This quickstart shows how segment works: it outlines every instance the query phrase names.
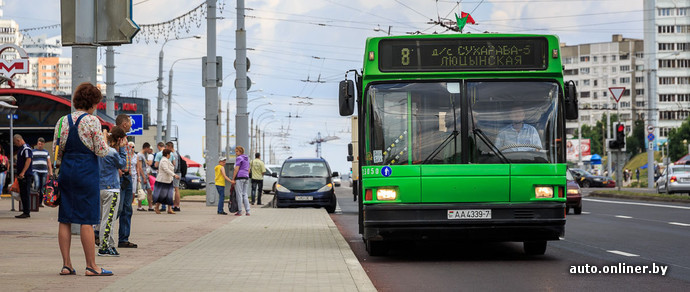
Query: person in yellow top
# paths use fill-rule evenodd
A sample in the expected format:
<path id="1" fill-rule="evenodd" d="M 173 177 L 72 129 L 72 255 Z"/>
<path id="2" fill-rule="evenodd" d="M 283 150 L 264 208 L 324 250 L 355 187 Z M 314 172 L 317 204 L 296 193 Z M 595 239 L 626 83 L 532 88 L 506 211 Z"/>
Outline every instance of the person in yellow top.
<path id="1" fill-rule="evenodd" d="M 225 157 L 220 157 L 218 165 L 214 167 L 215 173 L 215 183 L 219 196 L 218 207 L 217 214 L 221 215 L 225 215 L 229 214 L 223 210 L 224 194 L 225 185 L 226 180 L 231 182 L 231 179 L 227 176 L 225 171 L 226 159 Z"/>
<path id="2" fill-rule="evenodd" d="M 264 163 L 260 158 L 260 153 L 255 153 L 255 159 L 251 161 L 250 168 L 250 177 L 252 182 L 251 197 L 250 195 L 251 204 L 258 203 L 258 205 L 262 205 L 261 200 L 263 189 L 263 176 L 266 171 Z M 255 202 L 255 193 L 258 199 Z"/>

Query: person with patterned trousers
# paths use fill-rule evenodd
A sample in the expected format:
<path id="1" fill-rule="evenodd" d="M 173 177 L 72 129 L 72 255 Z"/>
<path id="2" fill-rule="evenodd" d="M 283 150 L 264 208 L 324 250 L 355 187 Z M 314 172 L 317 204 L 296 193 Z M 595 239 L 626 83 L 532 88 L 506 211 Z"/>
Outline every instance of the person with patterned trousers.
<path id="1" fill-rule="evenodd" d="M 53 175 L 53 171 L 50 158 L 49 152 L 44 148 L 45 140 L 43 137 L 39 137 L 35 149 L 33 150 L 32 165 L 34 181 L 34 189 L 38 191 L 39 197 L 40 207 L 43 207 L 43 186 L 45 185 L 47 178 Z"/>
<path id="2" fill-rule="evenodd" d="M 60 161 L 60 172 L 58 180 L 61 201 L 58 212 L 59 229 L 58 234 L 58 240 L 63 262 L 60 275 L 75 275 L 76 272 L 71 261 L 70 249 L 71 245 L 71 224 L 79 224 L 81 241 L 86 260 L 86 276 L 112 276 L 113 272 L 99 267 L 95 260 L 96 255 L 93 225 L 97 224 L 100 216 L 99 157 L 105 156 L 109 150 L 101 129 L 100 121 L 93 114 L 102 99 L 102 95 L 99 89 L 91 83 L 86 82 L 79 85 L 75 91 L 72 100 L 75 111 L 67 115 L 56 124 L 53 141 L 57 141 L 59 132 L 60 136 L 59 150 L 55 158 Z"/>
<path id="3" fill-rule="evenodd" d="M 98 251 L 98 256 L 120 256 L 119 252 L 115 249 L 115 242 L 113 233 L 114 229 L 113 222 L 116 215 L 119 209 L 119 200 L 121 195 L 120 184 L 119 171 L 126 163 L 127 154 L 124 149 L 127 144 L 125 132 L 119 127 L 115 127 L 111 130 L 107 139 L 109 147 L 108 152 L 105 157 L 99 157 L 100 179 L 101 215 L 99 229 L 99 237 L 100 247 Z"/>

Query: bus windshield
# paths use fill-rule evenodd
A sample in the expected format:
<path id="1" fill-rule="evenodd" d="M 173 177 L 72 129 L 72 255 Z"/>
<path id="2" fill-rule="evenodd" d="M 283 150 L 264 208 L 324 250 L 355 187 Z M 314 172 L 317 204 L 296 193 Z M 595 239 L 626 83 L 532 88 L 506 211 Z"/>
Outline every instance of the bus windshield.
<path id="1" fill-rule="evenodd" d="M 443 82 L 401 82 L 370 85 L 366 92 L 370 107 L 370 145 L 365 160 L 368 165 L 444 164 L 493 163 L 562 163 L 564 159 L 562 151 L 555 143 L 564 139 L 561 127 L 557 125 L 558 97 L 559 87 L 556 81 L 484 81 L 456 80 Z"/>

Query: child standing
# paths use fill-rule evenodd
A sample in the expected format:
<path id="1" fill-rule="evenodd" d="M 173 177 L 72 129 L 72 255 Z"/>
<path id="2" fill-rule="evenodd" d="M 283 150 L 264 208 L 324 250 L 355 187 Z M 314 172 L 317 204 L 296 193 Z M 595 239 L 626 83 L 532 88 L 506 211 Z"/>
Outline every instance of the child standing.
<path id="1" fill-rule="evenodd" d="M 120 256 L 115 247 L 115 242 L 113 234 L 113 220 L 119 209 L 120 183 L 119 169 L 122 169 L 126 164 L 127 155 L 125 146 L 127 145 L 126 135 L 123 129 L 119 127 L 113 127 L 107 138 L 109 147 L 108 152 L 104 157 L 99 157 L 101 210 L 101 218 L 99 228 L 99 235 L 100 246 L 98 252 L 98 256 Z M 114 148 L 117 147 L 119 151 Z"/>

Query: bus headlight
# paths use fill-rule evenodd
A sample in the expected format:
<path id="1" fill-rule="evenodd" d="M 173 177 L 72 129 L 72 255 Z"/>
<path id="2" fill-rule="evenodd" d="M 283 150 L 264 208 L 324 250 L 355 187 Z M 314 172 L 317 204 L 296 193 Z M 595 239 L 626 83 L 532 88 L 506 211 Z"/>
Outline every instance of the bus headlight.
<path id="1" fill-rule="evenodd" d="M 535 187 L 535 197 L 538 198 L 553 198 L 554 194 L 554 191 L 552 186 L 539 186 Z"/>
<path id="2" fill-rule="evenodd" d="M 282 192 L 291 192 L 290 190 L 279 184 L 276 184 L 276 190 Z"/>
<path id="3" fill-rule="evenodd" d="M 332 188 L 332 183 L 329 183 L 317 190 L 317 192 L 323 192 L 330 191 Z"/>
<path id="4" fill-rule="evenodd" d="M 397 198 L 397 194 L 396 190 L 392 189 L 378 189 L 376 194 L 377 198 L 377 200 L 382 201 L 389 201 L 396 200 Z"/>

